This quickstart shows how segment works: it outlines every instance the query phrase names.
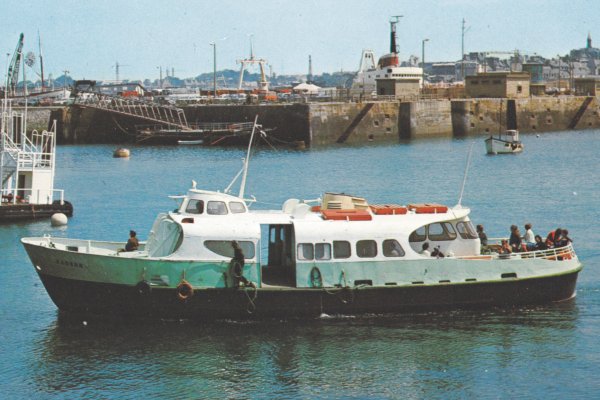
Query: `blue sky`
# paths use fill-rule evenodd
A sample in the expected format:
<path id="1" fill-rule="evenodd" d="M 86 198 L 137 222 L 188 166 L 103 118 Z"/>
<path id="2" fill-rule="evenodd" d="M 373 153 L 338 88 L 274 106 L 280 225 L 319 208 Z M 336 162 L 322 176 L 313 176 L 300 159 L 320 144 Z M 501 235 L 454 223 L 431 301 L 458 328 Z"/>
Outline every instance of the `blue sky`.
<path id="1" fill-rule="evenodd" d="M 599 2 L 592 0 L 551 0 L 545 1 L 523 0 L 445 0 L 411 1 L 258 0 L 180 1 L 151 0 L 143 1 L 25 0 L 2 7 L 0 30 L 1 65 L 6 68 L 6 54 L 14 51 L 20 32 L 25 34 L 25 51 L 37 51 L 37 31 L 41 34 L 46 71 L 57 77 L 67 68 L 74 79 L 115 79 L 114 64 L 120 62 L 120 79 L 158 78 L 159 66 L 173 68 L 177 77 L 189 77 L 213 70 L 212 41 L 217 42 L 217 68 L 239 68 L 235 61 L 249 54 L 249 34 L 254 42 L 255 55 L 267 59 L 276 74 L 307 73 L 308 55 L 312 55 L 314 73 L 357 69 L 362 48 L 373 49 L 378 57 L 389 48 L 389 15 L 403 15 L 398 27 L 401 59 L 405 60 L 412 54 L 420 57 L 422 39 L 429 38 L 426 48 L 426 61 L 452 61 L 460 58 L 461 42 L 461 19 L 465 18 L 469 29 L 465 37 L 465 51 L 519 51 L 550 57 L 557 54 L 566 54 L 570 49 L 584 47 L 587 34 L 591 32 L 595 47 L 600 47 L 600 21 Z"/>

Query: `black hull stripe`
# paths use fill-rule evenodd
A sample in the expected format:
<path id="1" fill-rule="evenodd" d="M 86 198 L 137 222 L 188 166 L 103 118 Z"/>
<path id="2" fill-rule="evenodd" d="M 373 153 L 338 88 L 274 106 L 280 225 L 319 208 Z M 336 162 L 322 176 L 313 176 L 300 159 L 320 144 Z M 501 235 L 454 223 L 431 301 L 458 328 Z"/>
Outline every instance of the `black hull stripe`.
<path id="1" fill-rule="evenodd" d="M 318 316 L 322 314 L 396 313 L 479 307 L 530 305 L 561 301 L 573 297 L 579 270 L 562 275 L 522 280 L 517 279 L 498 282 L 475 282 L 457 285 L 452 284 L 427 286 L 423 285 L 408 286 L 312 289 L 253 289 L 195 289 L 193 295 L 185 300 L 179 300 L 175 289 L 155 287 L 148 293 L 142 293 L 134 287 L 122 285 L 108 284 L 71 280 L 40 274 L 40 278 L 53 301 L 61 311 L 94 315 L 113 315 L 145 318 L 190 319 L 252 318 Z"/>

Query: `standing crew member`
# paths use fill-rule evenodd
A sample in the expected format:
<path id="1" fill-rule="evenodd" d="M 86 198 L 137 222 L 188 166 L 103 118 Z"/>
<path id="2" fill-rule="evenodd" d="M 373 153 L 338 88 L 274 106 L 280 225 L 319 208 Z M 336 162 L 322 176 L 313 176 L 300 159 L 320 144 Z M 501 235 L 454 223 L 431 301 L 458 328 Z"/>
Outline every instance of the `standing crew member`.
<path id="1" fill-rule="evenodd" d="M 239 287 L 239 283 L 242 282 L 245 286 L 249 286 L 250 282 L 243 276 L 243 269 L 245 262 L 245 257 L 242 250 L 237 241 L 234 240 L 230 243 L 234 251 L 234 255 L 231 261 L 233 275 L 232 273 L 234 287 Z"/>

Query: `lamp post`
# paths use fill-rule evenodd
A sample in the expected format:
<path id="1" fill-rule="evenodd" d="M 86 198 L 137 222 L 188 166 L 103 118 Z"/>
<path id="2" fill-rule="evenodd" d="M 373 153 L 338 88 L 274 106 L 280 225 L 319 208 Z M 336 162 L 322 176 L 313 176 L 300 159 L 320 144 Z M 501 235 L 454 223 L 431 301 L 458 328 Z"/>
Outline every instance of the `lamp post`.
<path id="1" fill-rule="evenodd" d="M 217 95 L 216 76 L 216 42 L 211 42 L 210 44 L 213 48 L 213 95 L 213 99 L 216 99 Z"/>
<path id="2" fill-rule="evenodd" d="M 424 70 L 425 66 L 425 43 L 429 41 L 429 39 L 427 38 L 422 40 L 422 88 L 424 88 L 425 84 L 425 80 L 424 76 L 425 76 Z"/>

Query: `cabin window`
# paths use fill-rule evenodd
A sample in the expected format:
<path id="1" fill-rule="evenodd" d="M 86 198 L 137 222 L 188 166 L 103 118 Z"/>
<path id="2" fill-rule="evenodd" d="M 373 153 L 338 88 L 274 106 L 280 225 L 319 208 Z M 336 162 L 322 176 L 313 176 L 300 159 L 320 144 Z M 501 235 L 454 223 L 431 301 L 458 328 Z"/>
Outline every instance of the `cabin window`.
<path id="1" fill-rule="evenodd" d="M 318 260 L 330 260 L 331 258 L 331 245 L 328 243 L 319 243 L 315 244 L 315 259 Z"/>
<path id="2" fill-rule="evenodd" d="M 231 240 L 204 240 L 204 246 L 211 251 L 219 255 L 224 257 L 231 258 L 235 255 L 231 244 Z M 250 259 L 255 258 L 255 247 L 253 241 L 237 241 L 244 254 L 245 258 Z"/>
<path id="3" fill-rule="evenodd" d="M 187 204 L 185 212 L 187 213 L 194 214 L 202 214 L 204 211 L 204 201 L 202 200 L 189 200 Z"/>
<path id="4" fill-rule="evenodd" d="M 461 238 L 466 239 L 474 239 L 478 238 L 478 236 L 471 222 L 469 221 L 465 221 L 467 222 L 458 222 L 456 225 L 457 230 L 461 237 Z"/>
<path id="5" fill-rule="evenodd" d="M 297 247 L 297 256 L 298 260 L 313 260 L 314 258 L 314 247 L 312 243 L 300 243 Z"/>
<path id="6" fill-rule="evenodd" d="M 409 242 L 420 242 L 425 241 L 426 237 L 426 228 L 427 227 L 423 226 L 417 229 L 418 230 L 413 231 L 409 237 Z"/>
<path id="7" fill-rule="evenodd" d="M 221 201 L 209 201 L 207 204 L 207 214 L 214 215 L 226 215 L 227 213 L 227 209 L 225 203 Z"/>
<path id="8" fill-rule="evenodd" d="M 441 241 L 454 240 L 457 236 L 456 232 L 451 224 L 447 222 L 441 223 L 436 223 L 428 225 L 428 236 L 429 240 L 434 241 Z"/>
<path id="9" fill-rule="evenodd" d="M 394 239 L 383 240 L 383 253 L 385 257 L 402 257 L 406 254 L 405 253 L 402 247 L 398 241 Z"/>
<path id="10" fill-rule="evenodd" d="M 244 204 L 241 202 L 237 202 L 231 201 L 233 202 L 229 202 L 229 208 L 232 213 L 243 213 L 246 211 L 245 208 Z"/>
<path id="11" fill-rule="evenodd" d="M 347 241 L 333 241 L 333 254 L 334 258 L 339 259 L 343 259 L 351 257 L 351 246 L 349 242 Z"/>
<path id="12" fill-rule="evenodd" d="M 373 240 L 361 240 L 356 243 L 356 252 L 358 257 L 365 258 L 371 258 L 377 256 L 377 243 Z"/>

